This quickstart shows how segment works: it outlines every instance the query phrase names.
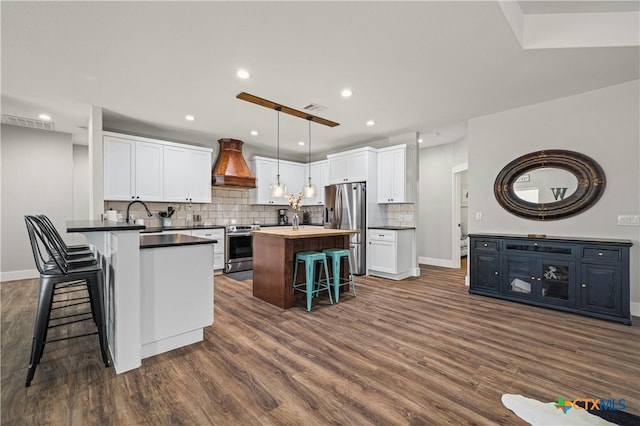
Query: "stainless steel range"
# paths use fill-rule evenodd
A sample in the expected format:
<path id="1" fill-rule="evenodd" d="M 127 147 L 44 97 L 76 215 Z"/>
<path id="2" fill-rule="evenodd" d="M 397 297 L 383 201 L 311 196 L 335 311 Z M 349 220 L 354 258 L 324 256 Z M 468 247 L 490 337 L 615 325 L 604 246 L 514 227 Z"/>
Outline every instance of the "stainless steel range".
<path id="1" fill-rule="evenodd" d="M 224 272 L 227 273 L 248 270 L 252 270 L 252 238 L 251 231 L 260 229 L 260 225 L 229 225 L 226 229 L 225 260 L 225 265 Z"/>

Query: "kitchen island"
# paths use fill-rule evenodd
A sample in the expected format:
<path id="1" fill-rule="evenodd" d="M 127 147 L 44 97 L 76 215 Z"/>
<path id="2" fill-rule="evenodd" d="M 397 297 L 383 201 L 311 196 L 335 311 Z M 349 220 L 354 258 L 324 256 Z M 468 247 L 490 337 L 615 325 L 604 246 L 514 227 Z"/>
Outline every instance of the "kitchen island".
<path id="1" fill-rule="evenodd" d="M 292 293 L 295 253 L 306 251 L 321 251 L 328 248 L 336 248 L 349 249 L 349 235 L 361 232 L 354 230 L 311 228 L 301 228 L 296 231 L 288 227 L 285 228 L 271 228 L 252 231 L 253 239 L 253 296 L 281 308 L 291 308 L 297 300 L 305 298 L 302 293 Z M 306 279 L 303 268 L 299 269 L 298 276 L 299 281 Z M 341 275 L 346 278 L 348 271 L 342 268 Z M 342 286 L 341 291 L 347 291 L 349 286 Z"/>
<path id="2" fill-rule="evenodd" d="M 103 221 L 68 221 L 67 232 L 78 232 L 83 234 L 94 249 L 104 272 L 104 293 L 107 339 L 116 374 L 140 367 L 142 359 L 157 354 L 203 340 L 203 327 L 213 323 L 213 270 L 211 262 L 215 240 L 175 234 L 141 236 L 139 232 L 146 228 L 142 225 Z"/>

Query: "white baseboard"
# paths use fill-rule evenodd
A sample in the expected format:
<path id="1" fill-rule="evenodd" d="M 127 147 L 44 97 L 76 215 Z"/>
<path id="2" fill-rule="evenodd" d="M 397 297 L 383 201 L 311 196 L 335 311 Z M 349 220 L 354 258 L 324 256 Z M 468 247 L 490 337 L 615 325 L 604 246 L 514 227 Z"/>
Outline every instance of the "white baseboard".
<path id="1" fill-rule="evenodd" d="M 465 286 L 468 288 L 470 286 L 470 282 L 469 275 L 466 275 L 465 278 Z"/>
<path id="2" fill-rule="evenodd" d="M 34 269 L 34 270 L 11 271 L 5 272 L 0 272 L 0 282 L 11 281 L 29 279 L 38 278 L 40 275 L 38 271 Z"/>
<path id="3" fill-rule="evenodd" d="M 449 259 L 440 259 L 423 257 L 419 257 L 419 259 L 418 260 L 420 264 L 424 264 L 434 266 L 445 267 L 450 268 L 454 268 L 453 261 Z"/>
<path id="4" fill-rule="evenodd" d="M 640 317 L 640 303 L 636 302 L 631 302 L 630 307 L 630 311 L 632 316 L 636 316 Z"/>

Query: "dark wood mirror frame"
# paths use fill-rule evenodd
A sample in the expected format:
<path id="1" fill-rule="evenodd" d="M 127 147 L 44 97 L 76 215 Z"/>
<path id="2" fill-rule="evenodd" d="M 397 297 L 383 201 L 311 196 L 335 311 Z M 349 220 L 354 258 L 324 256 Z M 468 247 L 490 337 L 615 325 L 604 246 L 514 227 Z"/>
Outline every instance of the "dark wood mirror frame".
<path id="1" fill-rule="evenodd" d="M 510 213 L 522 217 L 537 220 L 555 220 L 575 215 L 582 212 L 595 204 L 604 192 L 606 182 L 604 171 L 594 160 L 587 156 L 576 152 L 564 150 L 545 150 L 527 154 L 517 158 L 505 166 L 497 176 L 494 186 L 494 194 L 499 204 Z M 524 201 L 515 194 L 514 185 L 520 175 L 542 167 L 555 168 L 565 170 L 571 173 L 577 178 L 578 184 L 577 190 L 565 199 L 552 203 L 538 204 Z"/>

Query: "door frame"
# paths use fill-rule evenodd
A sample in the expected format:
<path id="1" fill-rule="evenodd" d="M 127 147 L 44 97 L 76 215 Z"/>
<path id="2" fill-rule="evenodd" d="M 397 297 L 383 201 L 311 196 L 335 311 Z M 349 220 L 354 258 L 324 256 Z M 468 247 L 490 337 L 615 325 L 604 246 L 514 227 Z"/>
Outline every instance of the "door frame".
<path id="1" fill-rule="evenodd" d="M 452 167 L 452 207 L 453 217 L 451 230 L 452 252 L 452 268 L 460 268 L 460 235 L 459 237 L 461 218 L 461 197 L 462 193 L 461 184 L 461 173 L 468 171 L 468 164 L 467 162 Z"/>

